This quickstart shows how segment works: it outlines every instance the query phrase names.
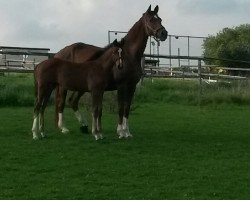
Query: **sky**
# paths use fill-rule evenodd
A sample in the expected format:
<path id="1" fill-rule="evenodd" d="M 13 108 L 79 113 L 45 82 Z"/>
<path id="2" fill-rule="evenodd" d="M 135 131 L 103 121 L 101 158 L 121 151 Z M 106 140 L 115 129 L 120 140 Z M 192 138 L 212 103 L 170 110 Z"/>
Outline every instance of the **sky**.
<path id="1" fill-rule="evenodd" d="M 14 46 L 25 47 L 50 48 L 52 53 L 58 51 L 67 45 L 77 42 L 82 42 L 99 46 L 105 46 L 108 42 L 108 31 L 113 30 L 128 31 L 133 25 L 138 20 L 151 4 L 153 9 L 157 5 L 159 5 L 159 15 L 162 19 L 162 24 L 170 34 L 177 35 L 207 36 L 216 34 L 225 27 L 233 27 L 250 22 L 250 0 L 56 0 L 55 0 L 0 0 L 0 22 L 1 26 L 0 37 L 0 46 Z"/>

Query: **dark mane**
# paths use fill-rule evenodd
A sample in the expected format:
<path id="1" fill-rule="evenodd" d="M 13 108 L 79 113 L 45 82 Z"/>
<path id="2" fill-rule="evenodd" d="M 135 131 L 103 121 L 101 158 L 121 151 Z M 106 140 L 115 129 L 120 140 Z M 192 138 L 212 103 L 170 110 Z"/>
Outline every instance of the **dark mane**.
<path id="1" fill-rule="evenodd" d="M 89 58 L 89 61 L 94 60 L 102 56 L 105 52 L 105 51 L 114 46 L 114 45 L 115 44 L 111 43 L 107 45 L 102 49 L 103 50 L 97 51 Z"/>

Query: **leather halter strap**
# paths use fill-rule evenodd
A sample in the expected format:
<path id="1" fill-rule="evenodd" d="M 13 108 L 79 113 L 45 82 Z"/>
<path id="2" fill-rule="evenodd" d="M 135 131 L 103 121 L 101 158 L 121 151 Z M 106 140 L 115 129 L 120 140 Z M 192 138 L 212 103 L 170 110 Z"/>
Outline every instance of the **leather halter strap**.
<path id="1" fill-rule="evenodd" d="M 123 52 L 122 48 L 120 48 L 118 49 L 119 59 L 119 66 L 121 66 L 117 68 L 121 69 L 123 65 L 122 56 L 122 50 Z"/>
<path id="2" fill-rule="evenodd" d="M 157 41 L 159 39 L 157 38 L 156 37 L 157 32 L 163 27 L 158 28 L 160 29 L 155 30 L 151 27 L 145 18 L 145 16 L 143 16 L 143 20 L 146 27 L 146 32 L 148 36 L 150 36 L 149 31 L 151 30 L 153 34 L 153 38 L 154 36 Z"/>

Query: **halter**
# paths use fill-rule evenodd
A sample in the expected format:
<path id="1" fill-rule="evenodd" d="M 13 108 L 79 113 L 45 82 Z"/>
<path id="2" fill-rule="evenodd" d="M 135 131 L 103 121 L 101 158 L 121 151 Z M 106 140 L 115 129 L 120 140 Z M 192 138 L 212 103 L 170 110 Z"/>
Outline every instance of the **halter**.
<path id="1" fill-rule="evenodd" d="M 158 28 L 160 29 L 155 30 L 150 26 L 145 18 L 145 16 L 143 17 L 144 19 L 144 23 L 146 26 L 146 32 L 148 36 L 150 35 L 149 32 L 150 29 L 153 33 L 153 36 L 156 41 L 159 41 L 158 37 L 157 39 L 156 36 L 157 32 L 163 27 Z M 159 17 L 158 16 L 157 13 L 155 16 Z"/>
<path id="2" fill-rule="evenodd" d="M 122 64 L 123 66 L 122 59 L 122 48 L 120 48 L 118 49 L 119 59 L 119 67 L 117 68 L 122 69 Z"/>

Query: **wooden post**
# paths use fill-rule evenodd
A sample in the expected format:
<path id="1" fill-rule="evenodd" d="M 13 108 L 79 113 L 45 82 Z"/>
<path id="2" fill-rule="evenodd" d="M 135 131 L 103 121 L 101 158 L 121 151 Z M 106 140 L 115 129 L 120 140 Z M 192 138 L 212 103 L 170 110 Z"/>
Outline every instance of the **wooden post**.
<path id="1" fill-rule="evenodd" d="M 178 48 L 178 66 L 180 69 L 180 48 Z"/>
<path id="2" fill-rule="evenodd" d="M 198 97 L 199 107 L 201 104 L 202 90 L 202 80 L 201 65 L 201 59 L 198 59 L 198 69 L 199 83 L 199 92 Z"/>
<path id="3" fill-rule="evenodd" d="M 141 67 L 142 71 L 141 84 L 142 86 L 144 78 L 145 74 L 145 57 L 142 57 L 141 60 Z"/>

